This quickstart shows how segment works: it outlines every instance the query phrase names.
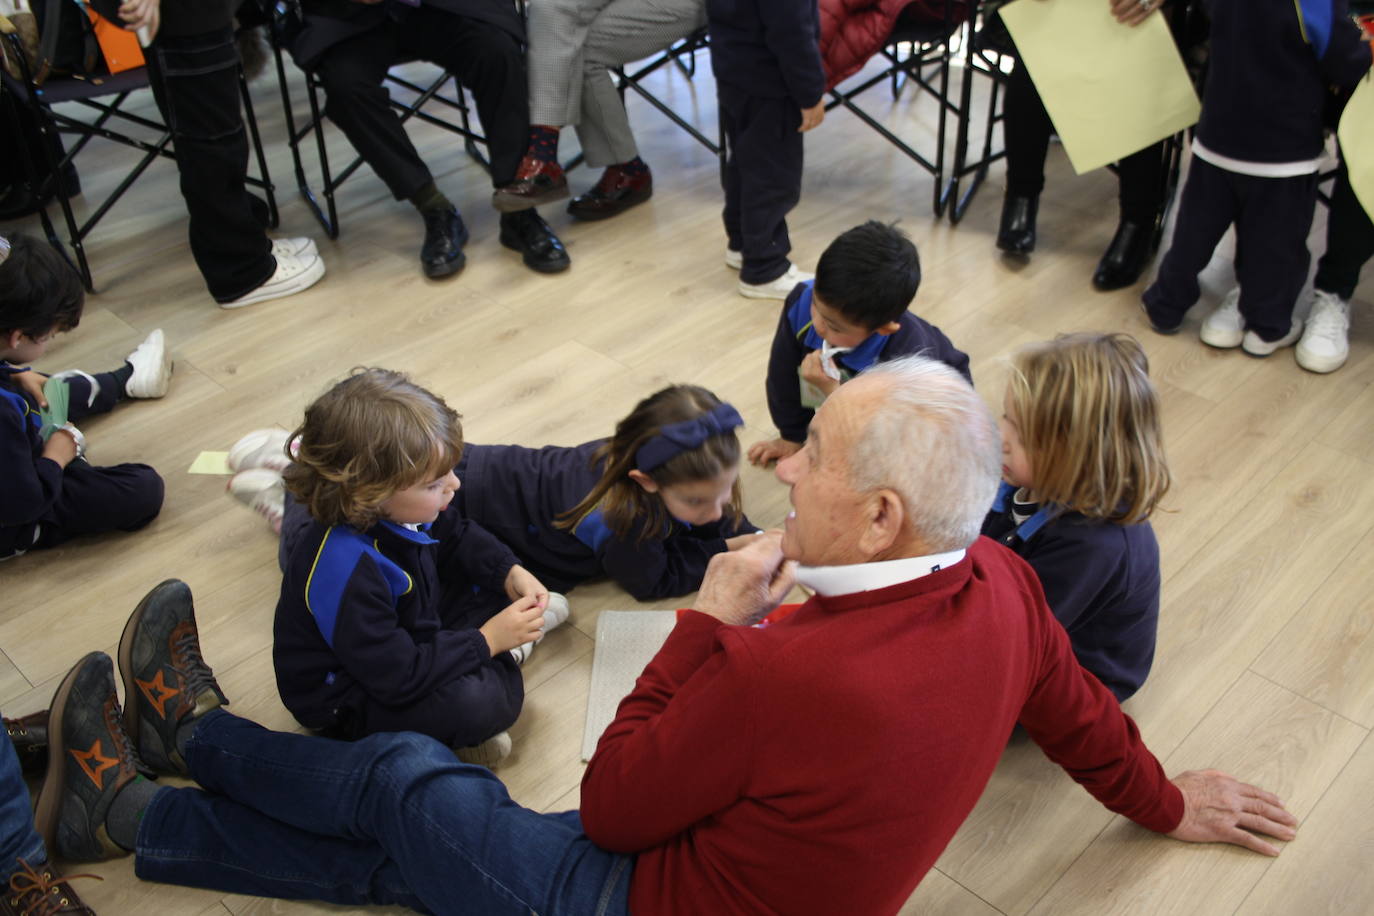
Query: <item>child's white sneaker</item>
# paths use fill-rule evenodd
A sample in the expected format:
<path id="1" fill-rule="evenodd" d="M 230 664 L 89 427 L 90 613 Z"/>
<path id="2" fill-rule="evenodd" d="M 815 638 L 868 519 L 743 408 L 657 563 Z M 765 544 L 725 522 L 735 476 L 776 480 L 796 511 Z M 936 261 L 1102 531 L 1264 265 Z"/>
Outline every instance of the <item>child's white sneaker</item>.
<path id="1" fill-rule="evenodd" d="M 232 446 L 227 455 L 226 462 L 230 469 L 236 472 L 254 468 L 268 468 L 280 474 L 292 463 L 285 451 L 289 433 L 279 428 L 255 430 L 245 435 Z"/>
<path id="2" fill-rule="evenodd" d="M 724 257 L 724 262 L 726 267 L 731 269 L 738 270 L 742 267 L 743 256 L 740 250 L 731 249 L 727 247 Z"/>
<path id="3" fill-rule="evenodd" d="M 1301 367 L 1315 373 L 1328 373 L 1340 368 L 1348 358 L 1349 303 L 1334 294 L 1326 291 L 1314 289 L 1312 293 L 1312 304 L 1304 331 L 1295 351 L 1296 360 Z"/>
<path id="4" fill-rule="evenodd" d="M 542 629 L 543 635 L 547 635 L 551 631 L 567 621 L 570 615 L 570 606 L 565 596 L 560 593 L 550 592 L 543 616 L 544 622 Z"/>
<path id="5" fill-rule="evenodd" d="M 279 472 L 262 467 L 246 469 L 234 475 L 226 486 L 232 495 L 265 518 L 275 533 L 280 534 L 285 508 L 285 490 L 283 478 Z"/>
<path id="6" fill-rule="evenodd" d="M 813 274 L 797 269 L 794 264 L 789 264 L 788 270 L 782 275 L 774 280 L 758 284 L 750 284 L 741 280 L 738 284 L 738 290 L 741 295 L 747 298 L 772 299 L 785 300 L 797 284 L 814 278 Z"/>
<path id="7" fill-rule="evenodd" d="M 505 730 L 496 735 L 474 746 L 456 748 L 455 753 L 458 759 L 466 763 L 493 768 L 512 753 L 513 741 Z"/>
<path id="8" fill-rule="evenodd" d="M 273 274 L 261 285 L 236 299 L 218 303 L 222 309 L 233 309 L 277 298 L 285 297 L 305 290 L 314 285 L 325 273 L 323 258 L 316 254 L 275 256 L 276 268 Z"/>
<path id="9" fill-rule="evenodd" d="M 1243 351 L 1250 356 L 1259 357 L 1267 357 L 1276 351 L 1285 347 L 1291 346 L 1301 338 L 1304 326 L 1302 320 L 1294 317 L 1288 333 L 1277 341 L 1269 342 L 1262 339 L 1253 331 L 1247 330 L 1244 335 L 1242 346 Z"/>
<path id="10" fill-rule="evenodd" d="M 1230 291 L 1215 310 L 1202 323 L 1199 335 L 1203 343 L 1216 348 L 1234 348 L 1242 345 L 1245 334 L 1244 321 L 1239 311 L 1238 304 L 1241 290 L 1237 288 Z"/>
<path id="11" fill-rule="evenodd" d="M 271 252 L 274 258 L 287 257 L 299 257 L 307 255 L 317 255 L 318 251 L 314 239 L 307 237 L 297 237 L 293 238 L 272 239 Z"/>
<path id="12" fill-rule="evenodd" d="M 126 359 L 134 370 L 125 385 L 125 393 L 129 398 L 154 399 L 163 397 L 168 391 L 173 365 L 166 348 L 164 335 L 161 329 L 155 329 L 145 339 Z"/>

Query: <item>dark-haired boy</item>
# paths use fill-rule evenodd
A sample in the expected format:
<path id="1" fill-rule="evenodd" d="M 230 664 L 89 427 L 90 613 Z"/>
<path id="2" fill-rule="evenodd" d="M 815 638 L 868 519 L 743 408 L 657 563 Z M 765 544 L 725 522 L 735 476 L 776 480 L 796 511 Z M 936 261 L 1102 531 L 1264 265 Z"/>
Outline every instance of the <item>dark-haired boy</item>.
<path id="1" fill-rule="evenodd" d="M 841 234 L 827 247 L 818 264 L 815 279 L 798 283 L 784 302 L 769 361 L 766 386 L 770 414 L 780 437 L 754 443 L 747 452 L 750 463 L 761 466 L 787 457 L 801 448 L 816 407 L 839 385 L 875 363 L 921 353 L 952 366 L 972 382 L 967 355 L 956 348 L 938 328 L 906 310 L 919 288 L 921 276 L 917 249 L 907 236 L 894 227 L 871 220 Z"/>
<path id="2" fill-rule="evenodd" d="M 49 406 L 43 390 L 48 377 L 23 365 L 41 356 L 53 335 L 77 327 L 84 305 L 84 292 L 77 274 L 48 244 L 19 234 L 8 241 L 0 237 L 0 480 L 0 561 L 35 548 L 54 546 L 75 536 L 141 528 L 157 516 L 163 500 L 164 484 L 154 469 L 139 463 L 95 468 L 84 460 L 84 438 L 69 421 L 43 439 L 40 410 Z M 161 330 L 154 330 L 118 370 L 94 375 L 75 370 L 60 375 L 67 387 L 69 419 L 107 412 L 125 398 L 159 398 L 166 394 L 171 367 Z"/>

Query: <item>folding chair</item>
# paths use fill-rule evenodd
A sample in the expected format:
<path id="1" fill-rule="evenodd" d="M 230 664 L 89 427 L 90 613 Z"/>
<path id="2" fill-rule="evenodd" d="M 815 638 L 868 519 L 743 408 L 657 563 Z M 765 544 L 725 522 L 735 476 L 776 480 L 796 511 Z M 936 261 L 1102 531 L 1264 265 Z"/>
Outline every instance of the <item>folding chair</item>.
<path id="1" fill-rule="evenodd" d="M 74 264 L 87 291 L 94 292 L 93 278 L 85 248 L 85 239 L 153 161 L 159 158 L 176 159 L 170 130 L 160 121 L 125 110 L 131 95 L 148 87 L 148 71 L 142 67 L 112 75 L 86 79 L 72 77 L 52 78 L 37 86 L 15 34 L 3 38 L 13 41 L 22 73 L 20 80 L 1 73 L 5 87 L 14 97 L 15 102 L 27 108 L 41 133 L 45 161 L 30 172 L 29 179 L 35 198 L 42 201 L 51 191 L 59 206 L 76 259 Z M 104 200 L 97 203 L 82 223 L 78 221 L 70 202 L 75 190 L 69 187 L 64 175 L 80 153 L 95 136 L 138 150 L 141 156 Z M 247 177 L 248 185 L 263 190 L 269 210 L 269 225 L 276 227 L 278 220 L 276 201 L 245 77 L 240 66 L 238 75 L 244 117 L 261 177 Z M 39 211 L 44 233 L 55 249 L 71 262 L 45 205 Z M 63 148 L 58 139 L 63 133 L 80 138 L 59 158 L 55 151 Z M 142 130 L 149 139 L 122 132 L 132 127 Z M 95 113 L 84 120 L 81 116 L 87 112 Z"/>
<path id="2" fill-rule="evenodd" d="M 299 193 L 330 239 L 337 239 L 340 229 L 335 198 L 336 191 L 364 162 L 358 155 L 337 175 L 332 173 L 323 124 L 324 118 L 320 97 L 322 85 L 315 72 L 303 70 L 310 117 L 298 128 L 289 87 L 279 26 L 284 16 L 300 16 L 299 0 L 280 0 L 273 11 L 272 44 L 288 137 Z M 467 154 L 485 169 L 490 170 L 489 160 L 476 144 L 485 144 L 485 137 L 471 127 L 468 104 L 457 76 L 439 67 L 437 75 L 422 84 L 414 82 L 395 72 L 387 73 L 387 83 L 413 96 L 409 102 L 391 96 L 390 105 L 399 112 L 402 124 L 414 118 L 462 136 Z M 313 132 L 321 177 L 322 206 L 306 174 L 301 146 Z M 447 120 L 422 109 L 431 103 L 458 114 L 458 122 Z M 451 79 L 455 90 L 450 95 L 442 92 Z"/>
<path id="3" fill-rule="evenodd" d="M 945 205 L 944 184 L 945 136 L 948 117 L 951 112 L 957 113 L 961 110 L 949 100 L 949 80 L 952 39 L 962 26 L 966 12 L 965 4 L 956 0 L 946 0 L 941 18 L 933 21 L 915 16 L 916 7 L 909 7 L 897 21 L 880 52 L 888 65 L 880 72 L 869 76 L 854 85 L 842 84 L 830 90 L 826 110 L 844 107 L 904 154 L 933 176 L 932 208 L 936 216 L 941 215 Z M 931 95 L 938 105 L 935 152 L 932 159 L 916 150 L 856 102 L 855 98 L 871 88 L 888 81 L 893 100 L 898 98 L 909 81 Z M 928 72 L 932 67 L 935 71 L 933 78 Z"/>
<path id="4" fill-rule="evenodd" d="M 977 0 L 978 6 L 968 20 L 963 42 L 964 60 L 960 99 L 956 107 L 959 116 L 949 183 L 943 194 L 948 204 L 951 223 L 959 222 L 986 177 L 991 164 L 1005 157 L 1005 148 L 993 150 L 994 127 L 1003 121 L 1004 115 L 999 106 L 1006 77 L 1005 64 L 1012 54 L 1011 41 L 999 21 L 990 24 L 989 1 Z M 973 119 L 974 76 L 981 76 L 989 81 L 981 152 L 976 159 L 969 160 L 970 133 Z M 960 195 L 961 182 L 969 175 L 973 175 L 972 184 Z"/>

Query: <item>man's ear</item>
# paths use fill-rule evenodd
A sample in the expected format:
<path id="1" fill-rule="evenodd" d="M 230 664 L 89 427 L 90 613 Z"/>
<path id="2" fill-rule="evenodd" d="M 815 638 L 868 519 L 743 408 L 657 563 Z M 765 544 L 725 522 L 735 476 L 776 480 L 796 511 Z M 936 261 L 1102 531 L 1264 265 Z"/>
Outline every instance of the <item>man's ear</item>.
<path id="1" fill-rule="evenodd" d="M 658 484 L 646 473 L 637 469 L 633 469 L 628 472 L 628 477 L 642 488 L 646 492 L 653 494 L 658 492 L 660 488 Z"/>
<path id="2" fill-rule="evenodd" d="M 901 539 L 906 523 L 904 506 L 896 491 L 884 488 L 865 494 L 865 527 L 859 539 L 859 546 L 863 555 L 873 560 L 886 559 L 893 548 Z"/>

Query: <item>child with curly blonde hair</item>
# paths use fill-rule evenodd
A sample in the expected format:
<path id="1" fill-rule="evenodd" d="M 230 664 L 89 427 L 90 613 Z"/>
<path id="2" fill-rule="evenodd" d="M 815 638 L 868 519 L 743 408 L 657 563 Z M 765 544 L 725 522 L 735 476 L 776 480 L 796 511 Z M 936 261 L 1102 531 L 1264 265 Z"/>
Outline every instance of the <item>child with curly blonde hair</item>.
<path id="1" fill-rule="evenodd" d="M 510 751 L 506 730 L 521 712 L 523 684 L 518 664 L 543 632 L 567 618 L 567 604 L 520 565 L 510 550 L 483 528 L 448 507 L 460 485 L 453 470 L 464 448 L 459 417 L 443 400 L 395 371 L 361 368 L 308 406 L 303 424 L 289 436 L 283 478 L 294 503 L 287 507 L 283 539 L 284 574 L 274 627 L 274 666 L 282 701 L 303 725 L 346 740 L 384 731 L 421 731 L 457 748 L 462 759 L 490 765 Z"/>

